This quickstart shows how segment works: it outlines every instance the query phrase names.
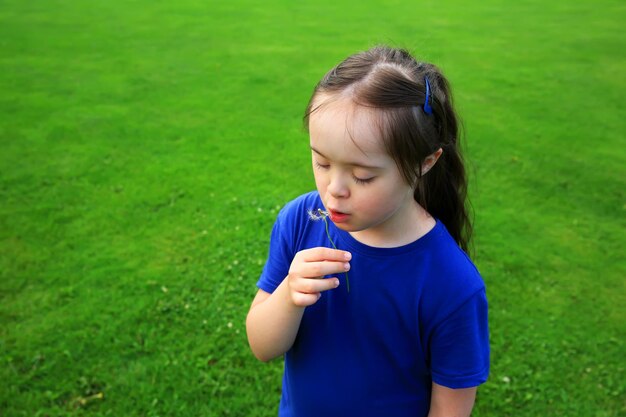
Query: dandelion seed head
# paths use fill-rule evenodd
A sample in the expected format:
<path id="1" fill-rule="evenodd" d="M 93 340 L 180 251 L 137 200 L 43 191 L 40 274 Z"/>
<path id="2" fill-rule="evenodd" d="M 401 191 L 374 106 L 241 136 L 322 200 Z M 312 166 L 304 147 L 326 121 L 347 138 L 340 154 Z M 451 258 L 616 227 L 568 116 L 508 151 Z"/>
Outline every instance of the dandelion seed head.
<path id="1" fill-rule="evenodd" d="M 317 221 L 321 219 L 313 210 L 309 209 L 307 212 L 309 219 L 313 221 Z"/>
<path id="2" fill-rule="evenodd" d="M 328 212 L 319 208 L 315 210 L 310 209 L 306 211 L 310 219 L 314 221 L 317 221 L 325 219 L 329 214 Z"/>

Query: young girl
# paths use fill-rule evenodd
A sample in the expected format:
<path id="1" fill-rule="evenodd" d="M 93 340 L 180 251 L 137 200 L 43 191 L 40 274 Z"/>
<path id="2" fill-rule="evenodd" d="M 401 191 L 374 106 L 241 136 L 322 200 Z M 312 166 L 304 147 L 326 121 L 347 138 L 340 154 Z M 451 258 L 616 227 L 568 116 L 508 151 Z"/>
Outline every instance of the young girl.
<path id="1" fill-rule="evenodd" d="M 486 381 L 489 369 L 487 305 L 483 281 L 466 253 L 471 229 L 465 204 L 466 178 L 458 143 L 458 129 L 448 82 L 434 65 L 416 62 L 405 50 L 379 47 L 348 57 L 324 76 L 315 89 L 305 114 L 317 190 L 299 197 L 282 208 L 272 232 L 268 259 L 257 285 L 259 289 L 248 314 L 247 331 L 251 350 L 262 362 L 284 355 L 285 366 L 279 416 L 343 417 L 350 416 L 468 416 L 473 406 L 477 386 Z"/>

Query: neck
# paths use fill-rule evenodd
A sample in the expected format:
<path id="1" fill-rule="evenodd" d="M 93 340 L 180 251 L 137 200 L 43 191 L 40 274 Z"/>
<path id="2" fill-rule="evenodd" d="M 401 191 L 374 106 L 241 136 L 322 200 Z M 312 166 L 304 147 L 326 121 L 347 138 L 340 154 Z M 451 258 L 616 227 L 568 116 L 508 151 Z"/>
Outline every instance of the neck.
<path id="1" fill-rule="evenodd" d="M 436 222 L 434 218 L 421 206 L 416 202 L 410 211 L 406 216 L 401 216 L 399 220 L 387 226 L 384 231 L 376 229 L 370 229 L 354 232 L 350 232 L 351 236 L 361 243 L 374 247 L 385 248 L 400 247 L 411 243 L 417 240 L 426 234 L 435 226 Z"/>

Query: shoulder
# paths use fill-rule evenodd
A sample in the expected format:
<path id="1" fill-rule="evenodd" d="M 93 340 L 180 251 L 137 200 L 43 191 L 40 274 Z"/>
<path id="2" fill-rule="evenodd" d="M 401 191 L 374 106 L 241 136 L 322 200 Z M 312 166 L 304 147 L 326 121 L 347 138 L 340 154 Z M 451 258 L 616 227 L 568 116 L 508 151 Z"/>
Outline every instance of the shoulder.
<path id="1" fill-rule="evenodd" d="M 485 292 L 485 286 L 481 275 L 476 266 L 465 252 L 461 249 L 448 232 L 444 225 L 438 221 L 430 238 L 427 252 L 429 272 L 424 284 L 425 293 L 429 295 L 428 305 L 432 308 L 431 313 L 439 319 L 444 319 L 448 315 L 471 299 Z"/>
<path id="2" fill-rule="evenodd" d="M 302 244 L 312 223 L 310 218 L 309 213 L 323 207 L 318 191 L 313 191 L 308 193 L 301 195 L 290 201 L 279 211 L 274 228 L 274 232 L 278 234 L 285 242 L 289 242 L 297 247 Z"/>
<path id="3" fill-rule="evenodd" d="M 317 191 L 312 191 L 301 195 L 290 201 L 279 211 L 279 219 L 284 218 L 308 218 L 308 213 L 322 207 L 321 199 Z"/>
<path id="4" fill-rule="evenodd" d="M 321 203 L 317 192 L 311 192 L 300 196 L 290 201 L 280 210 L 271 233 L 268 257 L 257 286 L 266 292 L 271 293 L 282 281 L 288 272 L 290 264 L 295 254 L 309 243 L 307 229 L 309 225 L 307 210 L 317 208 Z"/>
<path id="5" fill-rule="evenodd" d="M 438 220 L 435 228 L 431 231 L 433 235 L 430 240 L 429 251 L 429 255 L 439 275 L 447 280 L 466 280 L 473 281 L 480 286 L 484 286 L 480 273 L 471 259 L 459 246 L 449 233 L 443 223 Z"/>

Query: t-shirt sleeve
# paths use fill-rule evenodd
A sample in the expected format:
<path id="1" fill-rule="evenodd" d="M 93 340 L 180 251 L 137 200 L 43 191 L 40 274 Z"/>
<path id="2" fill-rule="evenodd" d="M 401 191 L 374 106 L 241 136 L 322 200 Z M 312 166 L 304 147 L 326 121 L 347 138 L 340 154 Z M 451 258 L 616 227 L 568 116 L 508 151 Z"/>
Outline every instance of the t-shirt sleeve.
<path id="1" fill-rule="evenodd" d="M 438 325 L 435 330 L 430 343 L 432 381 L 440 385 L 454 389 L 474 387 L 484 383 L 487 379 L 489 371 L 489 360 L 490 350 L 489 346 L 488 313 L 486 294 L 484 288 L 472 296 Z"/>
<path id="2" fill-rule="evenodd" d="M 262 290 L 271 293 L 277 288 L 287 275 L 293 258 L 292 249 L 288 243 L 291 240 L 286 238 L 286 224 L 284 213 L 281 212 L 277 218 L 271 233 L 268 257 L 260 277 L 257 283 L 257 287 Z"/>

